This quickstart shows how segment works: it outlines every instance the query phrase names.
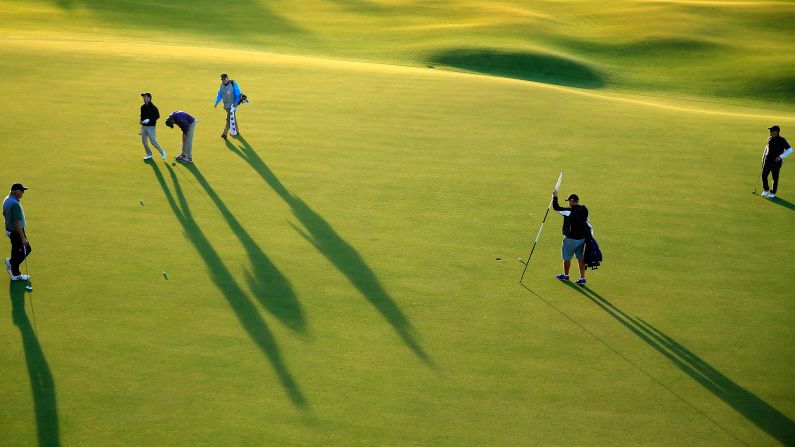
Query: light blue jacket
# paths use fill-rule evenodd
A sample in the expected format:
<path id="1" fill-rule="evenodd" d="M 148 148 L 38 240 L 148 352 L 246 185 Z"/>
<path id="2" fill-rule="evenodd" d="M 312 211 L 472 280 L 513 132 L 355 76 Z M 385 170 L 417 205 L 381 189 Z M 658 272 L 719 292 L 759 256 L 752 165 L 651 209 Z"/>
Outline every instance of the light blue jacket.
<path id="1" fill-rule="evenodd" d="M 241 94 L 238 84 L 233 80 L 229 80 L 232 84 L 234 91 L 234 99 L 233 104 L 238 104 L 240 100 Z M 222 100 L 223 90 L 226 86 L 222 83 L 221 83 L 215 102 L 215 106 Z"/>

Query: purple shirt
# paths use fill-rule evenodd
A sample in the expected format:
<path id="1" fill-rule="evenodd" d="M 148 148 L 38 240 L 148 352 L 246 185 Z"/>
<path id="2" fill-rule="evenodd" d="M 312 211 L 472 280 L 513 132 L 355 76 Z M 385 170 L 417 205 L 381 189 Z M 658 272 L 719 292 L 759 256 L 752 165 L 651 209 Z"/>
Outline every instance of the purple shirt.
<path id="1" fill-rule="evenodd" d="M 195 118 L 185 112 L 181 111 L 174 111 L 170 116 L 175 124 L 180 127 L 183 133 L 187 133 L 190 125 L 195 122 Z"/>

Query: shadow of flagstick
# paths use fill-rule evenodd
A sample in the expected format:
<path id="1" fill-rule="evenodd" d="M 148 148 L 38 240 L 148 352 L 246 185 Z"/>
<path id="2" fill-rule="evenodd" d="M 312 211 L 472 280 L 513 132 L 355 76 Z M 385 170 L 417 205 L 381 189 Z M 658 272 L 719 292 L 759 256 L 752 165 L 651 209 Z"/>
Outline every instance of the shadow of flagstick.
<path id="1" fill-rule="evenodd" d="M 249 336 L 269 360 L 288 395 L 295 406 L 301 408 L 307 408 L 309 404 L 284 363 L 280 352 L 272 333 L 254 305 L 246 296 L 231 274 L 194 219 L 174 171 L 170 166 L 166 165 L 174 187 L 173 196 L 163 175 L 155 163 L 150 163 L 156 177 L 173 212 L 181 224 L 186 235 L 207 266 L 211 278 L 225 298 Z"/>
<path id="2" fill-rule="evenodd" d="M 783 444 L 789 446 L 795 445 L 795 422 L 772 406 L 742 387 L 674 340 L 644 321 L 629 316 L 593 290 L 587 287 L 580 287 L 567 283 L 565 284 L 582 294 L 602 309 L 670 361 L 679 369 L 684 372 L 755 425 Z"/>
<path id="3" fill-rule="evenodd" d="M 33 396 L 38 440 L 40 446 L 60 446 L 59 422 L 54 381 L 46 359 L 39 343 L 35 332 L 26 313 L 25 306 L 25 284 L 21 282 L 10 282 L 10 293 L 12 304 L 12 321 L 19 329 L 22 340 L 30 383 Z"/>
<path id="4" fill-rule="evenodd" d="M 240 149 L 227 140 L 227 147 L 249 164 L 274 191 L 290 206 L 293 213 L 307 231 L 303 231 L 294 226 L 294 228 L 334 265 L 386 320 L 414 354 L 428 365 L 435 368 L 434 363 L 416 340 L 410 322 L 383 287 L 375 274 L 355 248 L 342 238 L 324 218 L 317 213 L 302 200 L 291 193 L 281 182 L 242 136 L 237 136 L 242 145 Z"/>
<path id="5" fill-rule="evenodd" d="M 783 444 L 789 446 L 795 445 L 795 422 L 775 408 L 754 394 L 742 387 L 714 368 L 689 350 L 642 319 L 638 319 L 640 326 L 673 354 L 682 360 L 683 367 L 677 364 L 681 369 L 690 368 L 689 374 L 706 388 L 740 413 L 749 420 Z"/>
<path id="6" fill-rule="evenodd" d="M 738 438 L 732 433 L 720 424 L 691 403 L 685 398 L 655 377 L 603 339 L 579 323 L 567 314 L 550 302 L 522 283 L 521 285 L 527 290 L 582 330 L 625 361 L 680 401 L 692 409 L 725 433 L 743 445 L 748 445 Z"/>
<path id="7" fill-rule="evenodd" d="M 221 199 L 195 165 L 190 164 L 185 167 L 195 176 L 199 184 L 203 188 L 225 219 L 232 232 L 238 239 L 246 251 L 254 270 L 254 276 L 246 272 L 249 285 L 260 303 L 271 313 L 292 329 L 301 332 L 305 331 L 305 319 L 301 307 L 289 281 L 270 260 Z"/>

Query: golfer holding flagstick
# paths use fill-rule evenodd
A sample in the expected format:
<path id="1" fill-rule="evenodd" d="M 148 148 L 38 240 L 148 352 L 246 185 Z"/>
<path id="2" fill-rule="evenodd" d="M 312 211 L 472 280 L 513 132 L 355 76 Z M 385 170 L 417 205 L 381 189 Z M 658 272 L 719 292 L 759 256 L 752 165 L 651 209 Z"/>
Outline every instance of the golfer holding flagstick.
<path id="1" fill-rule="evenodd" d="M 564 272 L 555 276 L 562 281 L 568 281 L 572 255 L 577 257 L 580 276 L 576 283 L 580 285 L 586 284 L 585 274 L 586 268 L 584 257 L 584 248 L 586 239 L 589 233 L 592 235 L 592 228 L 589 222 L 589 214 L 588 209 L 584 206 L 579 204 L 579 197 L 575 194 L 570 194 L 566 200 L 570 207 L 561 207 L 558 202 L 558 190 L 554 189 L 552 195 L 553 195 L 552 204 L 555 211 L 564 217 L 563 226 L 562 230 L 564 237 L 562 245 L 562 256 Z"/>

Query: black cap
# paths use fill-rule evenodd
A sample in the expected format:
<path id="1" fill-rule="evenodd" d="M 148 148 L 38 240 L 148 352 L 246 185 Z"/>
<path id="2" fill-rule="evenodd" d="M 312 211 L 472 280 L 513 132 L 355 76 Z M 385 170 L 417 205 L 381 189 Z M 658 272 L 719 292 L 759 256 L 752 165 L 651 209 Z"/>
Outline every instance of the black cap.
<path id="1" fill-rule="evenodd" d="M 220 75 L 221 79 L 227 79 L 228 77 L 229 76 L 225 73 L 224 73 Z"/>
<path id="2" fill-rule="evenodd" d="M 571 200 L 578 202 L 579 200 L 578 196 L 575 194 L 571 194 L 567 197 L 566 201 Z"/>
<path id="3" fill-rule="evenodd" d="M 147 92 L 143 93 L 141 93 L 142 98 L 144 96 L 148 96 L 150 98 L 152 97 L 151 93 Z"/>
<path id="4" fill-rule="evenodd" d="M 174 126 L 173 118 L 169 116 L 166 120 L 165 123 L 168 127 L 173 128 Z"/>
<path id="5" fill-rule="evenodd" d="M 29 189 L 20 184 L 21 183 L 16 183 L 11 186 L 11 191 L 24 190 L 22 191 Z"/>
<path id="6" fill-rule="evenodd" d="M 771 131 L 780 131 L 780 127 L 777 125 L 775 125 L 769 128 L 767 128 Z"/>

